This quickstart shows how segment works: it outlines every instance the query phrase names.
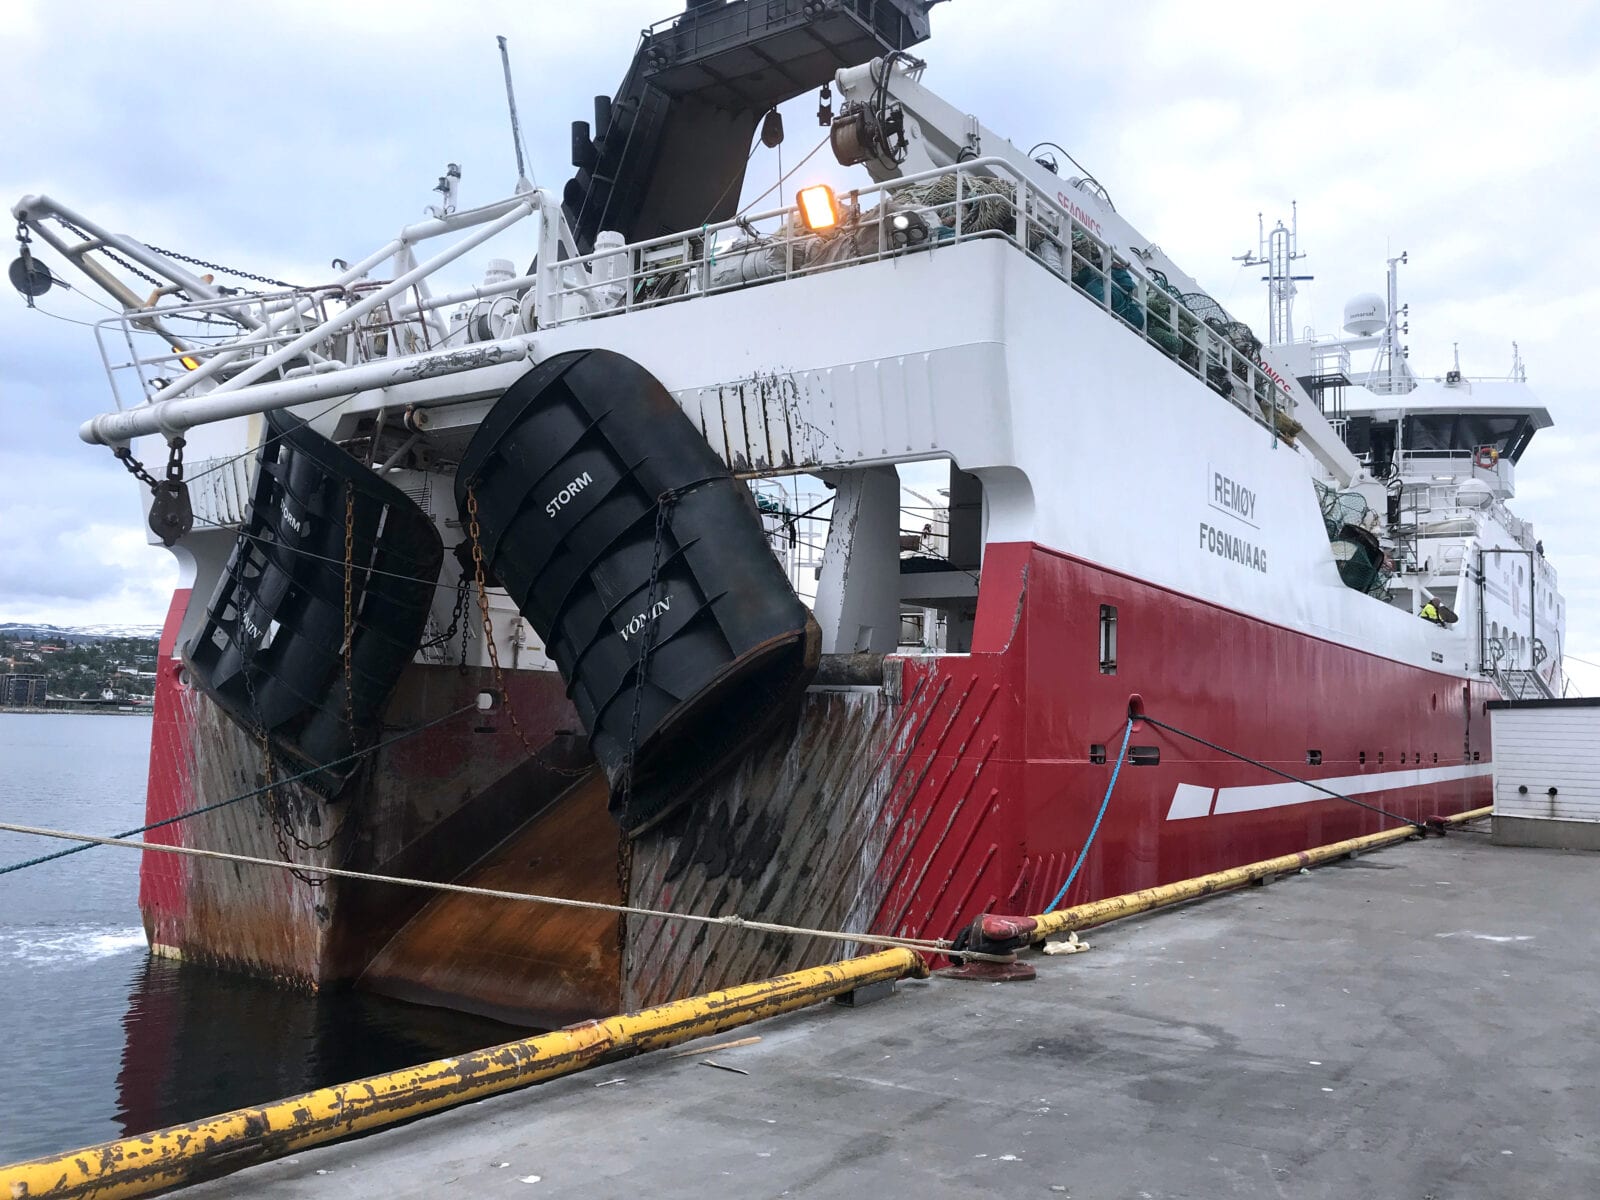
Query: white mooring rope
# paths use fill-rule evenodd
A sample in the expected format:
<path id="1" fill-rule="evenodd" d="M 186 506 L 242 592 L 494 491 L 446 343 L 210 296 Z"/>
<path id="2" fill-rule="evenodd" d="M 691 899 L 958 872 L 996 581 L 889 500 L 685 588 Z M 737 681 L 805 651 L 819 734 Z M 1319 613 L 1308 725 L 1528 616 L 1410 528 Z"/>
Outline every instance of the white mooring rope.
<path id="1" fill-rule="evenodd" d="M 492 898 L 720 926 L 727 928 L 813 937 L 847 943 L 903 948 L 950 957 L 988 959 L 994 956 L 953 949 L 947 939 L 921 939 L 803 927 L 743 918 L 735 914 L 720 917 L 553 896 L 362 872 L 333 867 L 283 861 L 199 848 L 159 844 L 0 822 L 0 830 L 98 845 L 129 848 L 319 874 L 327 876 Z"/>

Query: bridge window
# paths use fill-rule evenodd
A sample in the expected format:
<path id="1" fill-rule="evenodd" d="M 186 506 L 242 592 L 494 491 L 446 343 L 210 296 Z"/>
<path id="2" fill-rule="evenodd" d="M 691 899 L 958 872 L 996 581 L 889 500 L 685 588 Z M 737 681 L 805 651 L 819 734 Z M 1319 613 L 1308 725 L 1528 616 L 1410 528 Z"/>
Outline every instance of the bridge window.
<path id="1" fill-rule="evenodd" d="M 1429 413 L 1408 415 L 1404 421 L 1404 448 L 1407 453 L 1434 456 L 1470 454 L 1482 447 L 1494 447 L 1503 457 L 1518 458 L 1532 433 L 1528 417 L 1521 415 L 1497 415 L 1474 413 Z"/>

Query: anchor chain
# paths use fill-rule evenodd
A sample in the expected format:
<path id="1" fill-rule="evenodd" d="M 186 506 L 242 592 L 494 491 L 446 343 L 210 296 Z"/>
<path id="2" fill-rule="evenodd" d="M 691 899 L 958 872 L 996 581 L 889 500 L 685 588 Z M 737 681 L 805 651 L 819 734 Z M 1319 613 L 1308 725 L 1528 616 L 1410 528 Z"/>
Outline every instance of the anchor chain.
<path id="1" fill-rule="evenodd" d="M 343 587 L 343 671 L 345 690 L 344 714 L 347 731 L 353 750 L 357 741 L 353 715 L 352 645 L 353 637 L 353 614 L 352 591 L 355 502 L 353 484 L 346 481 L 345 490 L 344 560 Z"/>
<path id="2" fill-rule="evenodd" d="M 193 529 L 194 517 L 187 484 L 184 480 L 183 451 L 186 443 L 183 437 L 174 437 L 169 442 L 168 458 L 163 479 L 158 479 L 133 455 L 130 445 L 116 446 L 112 453 L 133 476 L 150 489 L 152 497 L 149 526 L 168 548 L 173 546 Z"/>
<path id="3" fill-rule="evenodd" d="M 467 604 L 470 579 L 464 570 L 458 578 L 450 620 L 443 632 L 422 644 L 420 650 L 447 648 L 460 632 L 460 655 L 459 670 L 464 675 L 467 670 L 467 653 L 469 628 L 462 623 Z"/>
<path id="4" fill-rule="evenodd" d="M 500 662 L 487 598 L 486 575 L 475 489 L 469 486 L 467 491 L 468 527 L 476 590 L 483 632 L 496 688 L 499 692 L 512 726 L 518 737 L 526 754 L 531 758 L 538 757 L 517 718 Z"/>
<path id="5" fill-rule="evenodd" d="M 624 781 L 623 810 L 624 816 L 632 796 L 634 764 L 642 705 L 642 697 L 654 642 L 655 620 L 650 618 L 645 629 L 636 672 Z M 645 612 L 653 613 L 659 582 L 662 546 L 667 528 L 669 510 L 674 506 L 678 493 L 669 489 L 659 496 L 650 574 L 647 586 Z M 633 839 L 625 836 L 619 840 L 616 864 L 616 874 L 620 901 L 624 906 L 630 902 L 633 861 Z M 619 916 L 617 936 L 618 953 L 625 970 L 628 941 L 628 916 Z"/>
<path id="6" fill-rule="evenodd" d="M 94 249 L 134 275 L 159 289 L 164 286 L 162 281 L 138 267 L 103 244 Z M 70 232 L 87 242 L 94 240 L 86 233 L 70 222 L 57 216 L 59 223 Z"/>
<path id="7" fill-rule="evenodd" d="M 641 717 L 642 699 L 655 639 L 656 621 L 654 616 L 648 616 L 635 675 L 635 682 L 627 752 L 627 762 L 624 789 L 624 803 L 631 799 L 638 731 Z M 645 609 L 646 614 L 653 614 L 657 598 L 663 541 L 668 525 L 670 512 L 679 496 L 678 490 L 669 489 L 658 496 L 651 570 L 647 587 Z"/>
<path id="8" fill-rule="evenodd" d="M 278 792 L 275 761 L 268 732 L 261 719 L 257 695 L 252 676 L 256 648 L 252 645 L 250 652 L 242 655 L 243 663 L 242 677 L 254 719 L 252 731 L 257 742 L 262 762 L 261 807 L 271 824 L 277 849 L 281 858 L 286 864 L 294 861 L 288 845 L 292 841 L 302 849 L 314 852 L 326 848 L 333 838 L 315 847 L 291 831 L 292 814 Z M 310 888 L 322 888 L 327 879 L 290 866 L 290 874 Z"/>
<path id="9" fill-rule="evenodd" d="M 154 246 L 149 246 L 151 251 L 177 261 L 200 267 L 235 278 L 266 284 L 290 290 L 305 290 L 291 283 L 215 263 L 167 249 Z"/>
<path id="10" fill-rule="evenodd" d="M 476 592 L 484 637 L 496 688 L 512 725 L 526 754 L 552 774 L 572 779 L 582 778 L 589 773 L 589 767 L 573 769 L 556 765 L 544 757 L 545 750 L 535 751 L 517 716 L 499 659 L 488 605 L 485 562 L 481 542 L 481 530 L 478 518 L 478 505 L 474 488 L 467 488 L 468 531 Z M 467 634 L 464 621 L 462 633 L 462 655 L 464 672 Z M 544 750 L 554 749 L 552 741 Z"/>

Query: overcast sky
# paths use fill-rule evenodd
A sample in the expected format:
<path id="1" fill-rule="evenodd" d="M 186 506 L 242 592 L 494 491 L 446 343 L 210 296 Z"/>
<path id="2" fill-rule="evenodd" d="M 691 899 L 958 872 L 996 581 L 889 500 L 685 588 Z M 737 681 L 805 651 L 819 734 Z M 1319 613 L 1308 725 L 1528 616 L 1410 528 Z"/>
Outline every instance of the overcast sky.
<path id="1" fill-rule="evenodd" d="M 1230 259 L 1255 247 L 1257 211 L 1272 221 L 1298 199 L 1306 272 L 1295 325 L 1331 334 L 1350 294 L 1382 290 L 1385 256 L 1406 249 L 1401 298 L 1410 303 L 1412 363 L 1426 373 L 1444 370 L 1457 341 L 1467 374 L 1505 375 L 1518 339 L 1534 386 L 1556 418 L 1522 460 L 1515 511 L 1536 522 L 1569 603 L 1568 653 L 1600 665 L 1600 519 L 1596 515 L 1600 430 L 1589 363 L 1600 318 L 1600 167 L 1593 114 L 1600 111 L 1600 6 L 1543 0 L 1506 4 L 1066 3 L 1062 0 L 952 0 L 934 9 L 926 83 L 1020 145 L 1060 141 L 1105 184 L 1120 211 L 1242 318 L 1265 331 L 1265 285 Z M 485 3 L 66 4 L 9 0 L 0 27 L 0 198 L 42 190 L 140 239 L 283 278 L 318 278 L 332 257 L 356 258 L 417 217 L 445 161 L 462 164 L 464 205 L 506 193 L 515 180 L 494 34 L 509 36 L 532 170 L 541 185 L 567 179 L 567 126 L 620 81 L 640 28 L 682 6 L 677 0 L 521 0 Z M 7 288 L 0 301 L 0 620 L 156 622 L 175 576 L 165 551 L 145 548 L 134 490 L 107 451 L 79 443 L 74 427 L 111 403 L 90 330 L 33 313 Z M 820 137 L 807 96 L 787 109 L 789 165 Z M 40 308 L 77 321 L 103 315 L 81 297 L 53 291 Z M 753 159 L 746 197 L 777 177 L 776 155 L 763 149 Z M 1568 663 L 1587 695 L 1600 694 L 1600 669 Z"/>

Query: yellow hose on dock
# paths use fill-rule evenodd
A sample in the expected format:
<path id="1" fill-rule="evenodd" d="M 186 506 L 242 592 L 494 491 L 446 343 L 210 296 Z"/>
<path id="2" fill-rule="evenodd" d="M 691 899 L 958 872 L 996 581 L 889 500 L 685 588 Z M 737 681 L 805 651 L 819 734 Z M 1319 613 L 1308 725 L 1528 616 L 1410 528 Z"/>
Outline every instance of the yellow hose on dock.
<path id="1" fill-rule="evenodd" d="M 1288 873 L 1334 859 L 1417 837 L 1417 829 L 1408 825 L 1192 878 L 1092 902 L 1034 917 L 1037 924 L 1029 936 L 1035 943 L 1053 934 L 1082 929 L 1210 894 L 1228 890 L 1271 876 Z M 1490 815 L 1493 807 L 1485 807 L 1442 818 L 1446 824 L 1456 825 Z"/>
<path id="2" fill-rule="evenodd" d="M 143 1196 L 215 1176 L 310 1147 L 584 1069 L 605 1058 L 657 1049 L 798 1009 L 873 983 L 928 974 L 922 957 L 910 949 L 892 949 L 511 1042 L 464 1055 L 305 1093 L 291 1098 L 76 1151 L 0 1167 L 0 1196 L 57 1200 L 113 1200 Z"/>

